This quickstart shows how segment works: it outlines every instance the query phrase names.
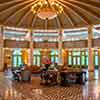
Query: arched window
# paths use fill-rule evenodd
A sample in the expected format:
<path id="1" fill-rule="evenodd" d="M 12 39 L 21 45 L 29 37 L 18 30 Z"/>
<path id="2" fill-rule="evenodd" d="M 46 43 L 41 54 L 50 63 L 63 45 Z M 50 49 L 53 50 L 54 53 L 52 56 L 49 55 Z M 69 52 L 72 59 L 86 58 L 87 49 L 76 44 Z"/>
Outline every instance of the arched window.
<path id="1" fill-rule="evenodd" d="M 51 62 L 54 63 L 58 63 L 58 50 L 52 50 L 50 56 L 51 58 Z"/>
<path id="2" fill-rule="evenodd" d="M 20 67 L 20 66 L 22 63 L 22 54 L 20 49 L 14 49 L 13 54 L 13 66 L 16 67 Z"/>
<path id="3" fill-rule="evenodd" d="M 33 60 L 33 65 L 35 65 L 40 66 L 41 62 L 41 55 L 40 50 L 34 50 L 33 57 L 34 57 Z"/>

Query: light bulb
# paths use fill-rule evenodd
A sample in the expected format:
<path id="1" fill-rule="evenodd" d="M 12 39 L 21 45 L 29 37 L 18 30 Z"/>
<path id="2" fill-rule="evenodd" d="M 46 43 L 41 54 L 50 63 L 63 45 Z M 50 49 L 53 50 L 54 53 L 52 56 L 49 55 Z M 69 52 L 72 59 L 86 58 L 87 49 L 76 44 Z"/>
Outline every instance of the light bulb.
<path id="1" fill-rule="evenodd" d="M 40 2 L 38 2 L 38 5 L 42 5 L 42 3 Z"/>
<path id="2" fill-rule="evenodd" d="M 47 5 L 47 1 L 46 1 L 43 3 Z"/>
<path id="3" fill-rule="evenodd" d="M 54 5 L 56 3 L 52 2 L 51 5 Z"/>

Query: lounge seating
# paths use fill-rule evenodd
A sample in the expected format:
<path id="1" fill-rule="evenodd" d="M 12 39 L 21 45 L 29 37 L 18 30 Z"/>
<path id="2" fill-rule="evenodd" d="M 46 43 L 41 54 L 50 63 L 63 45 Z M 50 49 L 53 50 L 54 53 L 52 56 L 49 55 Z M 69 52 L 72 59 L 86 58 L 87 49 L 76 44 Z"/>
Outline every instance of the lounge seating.
<path id="1" fill-rule="evenodd" d="M 53 85 L 57 84 L 57 71 L 49 70 L 43 70 L 41 73 L 41 80 L 42 82 L 40 83 L 44 84 Z"/>
<path id="2" fill-rule="evenodd" d="M 21 68 L 14 68 L 13 71 L 12 69 L 13 75 L 14 80 L 22 81 L 20 80 L 25 81 L 30 81 L 31 79 L 31 71 L 28 66 L 24 66 L 26 67 L 22 70 Z"/>
<path id="3" fill-rule="evenodd" d="M 31 71 L 29 70 L 24 70 L 22 71 L 21 72 L 21 80 L 24 81 L 29 81 L 30 83 L 31 79 Z"/>
<path id="4" fill-rule="evenodd" d="M 82 75 L 85 75 L 85 72 L 81 69 L 79 68 L 70 68 L 66 67 L 65 69 L 64 67 L 60 73 L 61 79 L 61 85 L 66 85 L 71 82 L 77 83 L 80 84 L 84 84 L 86 80 L 84 80 L 84 78 L 85 77 L 87 76 L 82 77 L 84 76 Z"/>

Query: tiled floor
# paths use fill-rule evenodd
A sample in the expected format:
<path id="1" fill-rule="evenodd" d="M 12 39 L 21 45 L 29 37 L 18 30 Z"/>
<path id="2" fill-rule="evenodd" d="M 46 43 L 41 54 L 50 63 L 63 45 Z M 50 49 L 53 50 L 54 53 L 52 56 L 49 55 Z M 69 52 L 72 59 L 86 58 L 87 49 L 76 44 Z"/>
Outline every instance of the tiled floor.
<path id="1" fill-rule="evenodd" d="M 95 80 L 92 80 L 88 82 L 84 85 L 72 85 L 64 87 L 58 85 L 54 86 L 46 86 L 40 85 L 40 78 L 38 77 L 33 77 L 31 83 L 25 83 L 12 81 L 4 77 L 3 73 L 1 73 L 0 76 L 0 100 L 100 100 L 100 83 L 99 79 Z M 99 75 L 98 73 L 97 75 Z"/>

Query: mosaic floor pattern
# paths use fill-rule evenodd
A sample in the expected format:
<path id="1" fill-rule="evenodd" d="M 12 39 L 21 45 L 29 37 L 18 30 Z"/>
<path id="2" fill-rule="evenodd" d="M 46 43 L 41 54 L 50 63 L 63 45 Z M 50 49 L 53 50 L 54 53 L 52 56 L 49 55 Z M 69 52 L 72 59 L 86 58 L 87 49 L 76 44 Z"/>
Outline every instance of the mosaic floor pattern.
<path id="1" fill-rule="evenodd" d="M 31 82 L 30 83 L 18 82 L 12 81 L 9 79 L 5 78 L 3 74 L 0 74 L 0 100 L 100 100 L 100 85 L 99 80 L 95 80 L 87 82 L 85 85 L 75 85 L 77 84 L 73 85 L 73 84 L 69 86 L 63 87 L 59 85 L 53 86 L 48 86 L 40 85 L 40 78 L 38 77 L 33 77 Z"/>

